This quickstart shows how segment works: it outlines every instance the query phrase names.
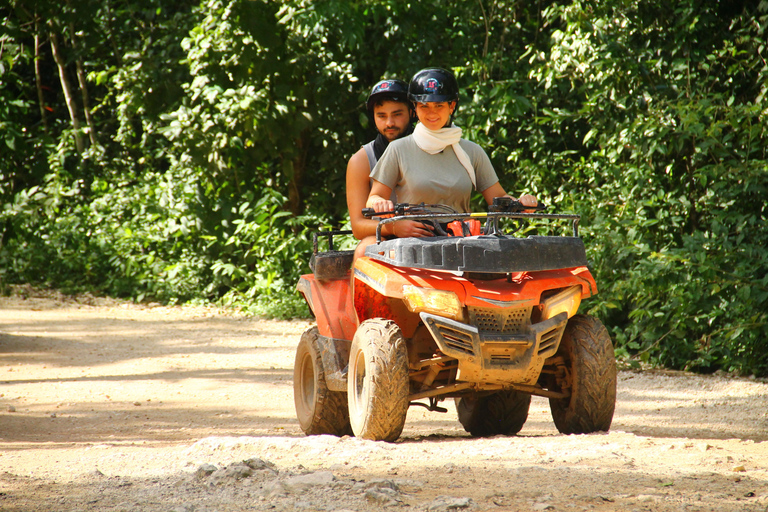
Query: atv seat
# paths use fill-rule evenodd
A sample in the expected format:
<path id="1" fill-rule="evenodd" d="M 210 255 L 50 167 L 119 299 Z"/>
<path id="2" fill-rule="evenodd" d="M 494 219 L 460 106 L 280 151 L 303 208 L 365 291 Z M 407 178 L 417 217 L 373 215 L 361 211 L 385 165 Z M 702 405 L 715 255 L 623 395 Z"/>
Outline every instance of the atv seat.
<path id="1" fill-rule="evenodd" d="M 325 280 L 347 278 L 352 265 L 354 254 L 353 250 L 345 251 L 330 251 L 314 253 L 310 260 L 310 267 L 316 279 Z"/>

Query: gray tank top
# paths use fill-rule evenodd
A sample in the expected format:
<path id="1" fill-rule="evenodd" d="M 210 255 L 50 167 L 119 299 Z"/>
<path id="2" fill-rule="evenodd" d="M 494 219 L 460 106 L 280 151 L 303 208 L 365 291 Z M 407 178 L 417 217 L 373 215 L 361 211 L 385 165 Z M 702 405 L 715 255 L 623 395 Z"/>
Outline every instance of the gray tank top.
<path id="1" fill-rule="evenodd" d="M 372 171 L 376 164 L 378 160 L 375 155 L 373 146 L 374 144 L 374 140 L 362 146 L 365 151 L 369 162 L 369 166 Z"/>

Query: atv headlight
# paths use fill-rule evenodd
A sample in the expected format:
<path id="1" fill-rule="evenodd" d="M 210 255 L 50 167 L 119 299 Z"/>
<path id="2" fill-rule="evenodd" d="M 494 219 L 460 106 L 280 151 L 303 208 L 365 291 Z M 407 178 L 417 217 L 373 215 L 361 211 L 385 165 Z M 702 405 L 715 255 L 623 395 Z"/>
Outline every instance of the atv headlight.
<path id="1" fill-rule="evenodd" d="M 422 288 L 410 285 L 403 286 L 403 297 L 408 310 L 415 313 L 425 312 L 461 321 L 463 316 L 463 307 L 456 293 L 450 291 Z"/>
<path id="2" fill-rule="evenodd" d="M 551 318 L 562 312 L 568 312 L 568 319 L 576 314 L 580 305 L 581 299 L 581 286 L 573 286 L 562 291 L 553 296 L 548 298 L 542 302 L 542 320 L 546 320 Z"/>

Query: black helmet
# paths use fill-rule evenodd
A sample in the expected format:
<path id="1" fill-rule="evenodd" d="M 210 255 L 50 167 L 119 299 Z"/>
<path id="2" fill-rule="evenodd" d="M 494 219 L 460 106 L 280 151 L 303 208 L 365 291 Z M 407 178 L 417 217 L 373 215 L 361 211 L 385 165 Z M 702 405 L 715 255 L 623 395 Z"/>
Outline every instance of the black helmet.
<path id="1" fill-rule="evenodd" d="M 413 77 L 410 83 L 408 91 L 408 99 L 415 103 L 438 102 L 447 102 L 458 101 L 459 97 L 458 85 L 454 76 L 450 71 L 439 68 L 428 68 L 417 72 Z"/>
<path id="2" fill-rule="evenodd" d="M 377 102 L 386 100 L 400 102 L 410 105 L 408 99 L 408 86 L 404 81 L 395 79 L 388 79 L 377 82 L 372 89 L 367 100 L 366 105 L 369 114 L 373 116 L 373 110 L 374 106 Z"/>

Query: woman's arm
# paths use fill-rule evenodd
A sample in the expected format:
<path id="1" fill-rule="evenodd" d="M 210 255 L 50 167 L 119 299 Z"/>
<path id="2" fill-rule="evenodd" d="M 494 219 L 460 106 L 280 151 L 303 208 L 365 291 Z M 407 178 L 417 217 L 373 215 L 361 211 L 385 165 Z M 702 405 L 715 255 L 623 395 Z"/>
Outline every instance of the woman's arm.
<path id="1" fill-rule="evenodd" d="M 498 181 L 486 189 L 482 191 L 482 195 L 488 204 L 492 204 L 494 198 L 499 197 L 511 197 L 505 192 L 503 188 Z"/>
<path id="2" fill-rule="evenodd" d="M 389 199 L 392 194 L 392 189 L 379 181 L 373 180 L 370 193 L 367 199 L 366 206 L 373 209 L 378 212 L 391 211 L 394 209 L 394 203 Z"/>
<path id="3" fill-rule="evenodd" d="M 399 238 L 414 237 L 421 237 L 434 236 L 432 226 L 422 224 L 421 222 L 403 220 L 382 226 L 382 234 L 386 236 L 394 235 Z M 390 199 L 384 199 L 392 196 L 392 189 L 380 182 L 373 180 L 371 191 L 366 205 L 378 212 L 390 211 L 394 210 L 394 205 Z"/>

